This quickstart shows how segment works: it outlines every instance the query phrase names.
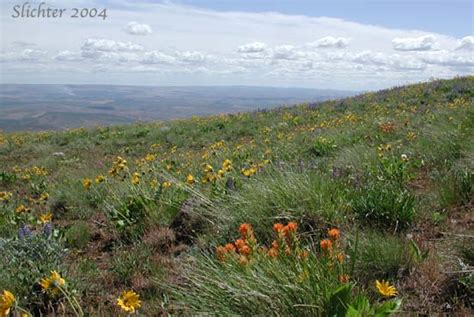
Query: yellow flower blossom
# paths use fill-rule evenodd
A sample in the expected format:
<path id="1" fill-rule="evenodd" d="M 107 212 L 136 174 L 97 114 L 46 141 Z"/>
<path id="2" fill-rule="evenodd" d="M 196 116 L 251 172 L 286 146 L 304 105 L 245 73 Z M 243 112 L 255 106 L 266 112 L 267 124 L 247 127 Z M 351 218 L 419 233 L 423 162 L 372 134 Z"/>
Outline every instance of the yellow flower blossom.
<path id="1" fill-rule="evenodd" d="M 42 279 L 41 278 L 40 284 L 44 292 L 49 291 L 50 291 L 54 294 L 56 294 L 60 292 L 59 288 L 64 286 L 66 282 L 65 281 L 61 276 L 60 274 L 55 271 L 51 271 L 51 275 Z"/>
<path id="2" fill-rule="evenodd" d="M 140 183 L 141 175 L 139 173 L 135 172 L 134 174 L 133 172 L 132 179 L 132 181 L 131 179 L 133 185 L 138 185 Z"/>
<path id="3" fill-rule="evenodd" d="M 15 211 L 17 211 L 15 212 L 19 214 L 23 213 L 31 211 L 30 210 L 30 209 L 22 204 L 23 205 L 18 206 Z"/>
<path id="4" fill-rule="evenodd" d="M 172 183 L 168 181 L 164 181 L 162 184 L 163 189 L 164 188 L 168 188 L 172 186 Z"/>
<path id="5" fill-rule="evenodd" d="M 92 180 L 88 178 L 84 178 L 82 181 L 82 182 L 84 189 L 89 190 L 92 184 Z"/>
<path id="6" fill-rule="evenodd" d="M 141 307 L 141 302 L 139 299 L 139 295 L 133 291 L 131 290 L 129 291 L 124 291 L 121 296 L 117 299 L 117 305 L 123 310 L 130 313 L 134 313 L 137 309 Z"/>
<path id="7" fill-rule="evenodd" d="M 12 197 L 12 193 L 11 192 L 7 192 L 3 191 L 5 192 L 0 192 L 0 201 L 8 202 L 11 198 Z"/>
<path id="8" fill-rule="evenodd" d="M 380 294 L 386 297 L 390 297 L 395 296 L 397 295 L 397 291 L 395 287 L 391 285 L 390 284 L 390 283 L 383 280 L 382 281 L 376 280 L 375 283 L 375 285 Z"/>
<path id="9" fill-rule="evenodd" d="M 4 290 L 2 294 L 0 296 L 0 315 L 1 317 L 6 316 L 10 313 L 11 308 L 13 307 L 16 300 L 15 296 L 10 292 L 6 290 Z"/>
<path id="10" fill-rule="evenodd" d="M 190 174 L 189 174 L 186 179 L 186 182 L 191 185 L 194 184 L 195 180 L 193 176 Z"/>
<path id="11" fill-rule="evenodd" d="M 106 177 L 100 174 L 96 176 L 95 181 L 96 184 L 100 184 L 104 182 L 106 179 Z"/>
<path id="12" fill-rule="evenodd" d="M 39 216 L 39 220 L 44 224 L 48 222 L 51 222 L 53 216 L 52 213 L 46 213 L 44 214 L 43 214 Z"/>

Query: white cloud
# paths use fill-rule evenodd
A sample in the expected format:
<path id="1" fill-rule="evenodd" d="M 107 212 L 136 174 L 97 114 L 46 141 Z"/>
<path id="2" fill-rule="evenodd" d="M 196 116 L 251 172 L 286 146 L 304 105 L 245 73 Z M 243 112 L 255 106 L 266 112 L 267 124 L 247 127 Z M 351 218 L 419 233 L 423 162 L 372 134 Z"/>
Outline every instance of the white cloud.
<path id="1" fill-rule="evenodd" d="M 434 64 L 443 66 L 464 67 L 462 66 L 469 67 L 474 67 L 474 56 L 470 54 L 465 55 L 461 55 L 448 51 L 445 50 L 437 52 L 432 52 L 429 54 L 423 55 L 421 58 L 425 63 L 430 64 Z"/>
<path id="2" fill-rule="evenodd" d="M 411 38 L 397 38 L 393 39 L 392 43 L 394 50 L 405 51 L 425 51 L 434 49 L 436 45 L 436 37 L 432 35 L 426 35 L 421 37 Z"/>
<path id="3" fill-rule="evenodd" d="M 3 62 L 38 62 L 43 60 L 47 55 L 47 51 L 40 50 L 34 49 L 25 49 L 19 52 L 12 52 L 0 54 L 0 61 Z"/>
<path id="4" fill-rule="evenodd" d="M 124 7 L 114 12 L 114 19 L 107 22 L 90 19 L 79 25 L 63 19 L 49 25 L 32 19 L 22 24 L 14 23 L 13 19 L 2 21 L 2 50 L 0 60 L 9 62 L 2 64 L 2 78 L 21 83 L 26 77 L 31 82 L 44 80 L 45 76 L 36 76 L 35 71 L 39 70 L 65 82 L 87 83 L 94 79 L 97 83 L 126 83 L 154 85 L 166 84 L 179 85 L 201 82 L 207 84 L 297 86 L 350 89 L 370 89 L 442 76 L 452 76 L 469 72 L 472 68 L 472 36 L 460 39 L 438 33 L 433 34 L 417 30 L 395 29 L 353 22 L 341 19 L 265 12 L 228 12 L 208 10 L 166 2 L 146 2 L 133 2 L 133 10 Z M 134 33 L 149 33 L 136 25 L 152 25 L 159 30 L 159 36 L 135 37 L 129 42 Z M 37 46 L 28 46 L 14 41 L 29 42 L 33 37 Z M 134 75 L 139 72 L 150 73 L 150 77 Z M 103 71 L 114 72 L 114 76 L 102 75 Z M 93 79 L 86 74 L 94 72 Z M 93 0 L 84 0 L 84 5 Z M 193 74 L 193 78 L 182 74 Z"/>
<path id="5" fill-rule="evenodd" d="M 467 36 L 463 38 L 458 42 L 456 49 L 457 50 L 474 50 L 474 36 Z"/>
<path id="6" fill-rule="evenodd" d="M 53 58 L 58 61 L 62 61 L 73 62 L 80 61 L 83 59 L 80 53 L 76 52 L 68 51 L 70 50 L 67 50 L 59 52 L 56 56 L 53 57 Z"/>
<path id="7" fill-rule="evenodd" d="M 202 52 L 196 51 L 185 51 L 183 52 L 177 52 L 178 58 L 181 61 L 186 63 L 195 64 L 203 63 L 209 59 L 208 55 Z"/>
<path id="8" fill-rule="evenodd" d="M 130 22 L 125 26 L 124 31 L 127 33 L 133 35 L 148 35 L 152 33 L 152 29 L 149 25 L 145 24 L 141 24 L 137 22 Z"/>
<path id="9" fill-rule="evenodd" d="M 349 43 L 349 39 L 341 37 L 326 36 L 314 42 L 310 43 L 308 43 L 308 46 L 322 48 L 343 48 L 347 47 Z"/>
<path id="10" fill-rule="evenodd" d="M 87 39 L 84 43 L 81 48 L 84 51 L 89 51 L 112 52 L 132 52 L 143 51 L 144 48 L 140 45 L 129 42 L 122 42 L 106 39 Z"/>
<path id="11" fill-rule="evenodd" d="M 258 53 L 262 52 L 266 50 L 267 46 L 265 43 L 259 42 L 253 42 L 241 46 L 238 48 L 238 52 L 241 53 Z"/>
<path id="12" fill-rule="evenodd" d="M 282 45 L 275 47 L 272 51 L 272 58 L 277 59 L 285 59 L 289 60 L 296 59 L 300 58 L 304 56 L 303 52 L 299 51 L 292 45 Z"/>
<path id="13" fill-rule="evenodd" d="M 172 56 L 166 54 L 159 51 L 151 51 L 145 53 L 143 59 L 142 58 L 142 63 L 147 64 L 172 64 L 176 62 L 176 58 Z"/>

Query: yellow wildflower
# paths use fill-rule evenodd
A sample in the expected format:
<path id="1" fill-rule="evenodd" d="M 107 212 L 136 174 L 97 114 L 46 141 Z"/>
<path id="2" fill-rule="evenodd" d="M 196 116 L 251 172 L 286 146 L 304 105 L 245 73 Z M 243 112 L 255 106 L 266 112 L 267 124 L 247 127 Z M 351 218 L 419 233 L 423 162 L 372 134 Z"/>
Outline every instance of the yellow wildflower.
<path id="1" fill-rule="evenodd" d="M 88 178 L 84 178 L 82 181 L 82 182 L 84 189 L 89 190 L 92 184 L 92 180 Z"/>
<path id="2" fill-rule="evenodd" d="M 12 197 L 12 193 L 11 192 L 7 192 L 3 191 L 5 192 L 0 192 L 0 201 L 8 202 L 11 198 Z"/>
<path id="3" fill-rule="evenodd" d="M 53 216 L 52 213 L 46 213 L 44 214 L 43 214 L 39 216 L 39 220 L 44 224 L 48 222 L 51 222 Z"/>
<path id="4" fill-rule="evenodd" d="M 23 205 L 18 206 L 15 211 L 19 214 L 30 211 L 30 209 L 22 204 Z"/>
<path id="5" fill-rule="evenodd" d="M 383 280 L 382 281 L 376 280 L 375 283 L 375 285 L 380 294 L 386 297 L 390 297 L 395 296 L 397 295 L 397 291 L 395 287 L 391 285 L 390 284 L 390 283 Z"/>
<path id="6" fill-rule="evenodd" d="M 65 281 L 61 276 L 60 274 L 55 271 L 51 271 L 51 275 L 42 279 L 41 278 L 40 284 L 43 289 L 44 293 L 45 292 L 49 290 L 53 293 L 55 294 L 59 293 L 59 288 L 65 285 Z"/>
<path id="7" fill-rule="evenodd" d="M 135 174 L 134 172 L 132 176 L 132 180 L 131 180 L 133 185 L 138 185 L 140 183 L 140 179 L 141 177 L 139 173 L 135 172 Z"/>
<path id="8" fill-rule="evenodd" d="M 164 188 L 168 188 L 172 186 L 172 183 L 168 181 L 164 181 L 162 184 L 163 189 Z"/>
<path id="9" fill-rule="evenodd" d="M 134 313 L 137 309 L 141 307 L 141 302 L 139 299 L 139 295 L 133 291 L 131 290 L 129 291 L 124 291 L 121 296 L 117 299 L 117 305 L 123 310 L 127 312 Z"/>
<path id="10" fill-rule="evenodd" d="M 151 162 L 156 160 L 156 155 L 152 154 L 150 154 L 150 153 L 146 155 L 145 158 L 146 161 Z"/>
<path id="11" fill-rule="evenodd" d="M 104 176 L 100 174 L 97 177 L 96 175 L 95 182 L 97 184 L 103 183 L 106 179 L 105 176 Z"/>
<path id="12" fill-rule="evenodd" d="M 15 296 L 10 292 L 6 290 L 4 290 L 2 294 L 0 296 L 0 316 L 6 316 L 8 315 L 16 300 Z"/>
<path id="13" fill-rule="evenodd" d="M 190 174 L 189 174 L 186 179 L 186 182 L 191 185 L 194 184 L 195 180 L 193 176 Z"/>

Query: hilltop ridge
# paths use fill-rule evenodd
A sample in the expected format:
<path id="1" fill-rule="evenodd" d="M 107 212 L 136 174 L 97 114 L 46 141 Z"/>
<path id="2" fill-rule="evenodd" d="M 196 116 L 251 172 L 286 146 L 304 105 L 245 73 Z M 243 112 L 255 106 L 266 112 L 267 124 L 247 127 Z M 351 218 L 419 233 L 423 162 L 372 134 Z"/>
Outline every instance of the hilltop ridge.
<path id="1" fill-rule="evenodd" d="M 166 121 L 56 131 L 0 133 L 0 250 L 10 261 L 0 263 L 0 286 L 14 293 L 21 307 L 39 314 L 68 314 L 80 307 L 92 316 L 116 314 L 125 304 L 117 305 L 117 299 L 138 295 L 142 303 L 131 301 L 130 305 L 145 315 L 169 314 L 268 315 L 307 315 L 391 314 L 397 311 L 431 315 L 441 313 L 468 315 L 473 313 L 474 276 L 473 272 L 474 190 L 474 75 L 398 87 L 341 99 L 257 111 Z M 39 281 L 53 277 L 52 270 L 59 272 L 70 295 L 77 299 L 77 305 L 51 293 Z M 42 256 L 35 258 L 33 250 L 42 250 Z"/>

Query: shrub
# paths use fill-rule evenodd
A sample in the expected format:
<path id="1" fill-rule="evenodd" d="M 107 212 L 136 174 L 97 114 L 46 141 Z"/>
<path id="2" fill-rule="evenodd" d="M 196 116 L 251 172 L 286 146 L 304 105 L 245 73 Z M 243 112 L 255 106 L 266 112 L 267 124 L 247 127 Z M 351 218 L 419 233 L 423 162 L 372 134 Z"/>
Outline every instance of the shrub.
<path id="1" fill-rule="evenodd" d="M 23 227 L 20 232 L 20 239 L 0 239 L 0 251 L 3 258 L 9 260 L 0 261 L 0 285 L 15 293 L 17 298 L 21 299 L 21 305 L 33 311 L 44 310 L 46 305 L 44 295 L 38 284 L 42 277 L 49 276 L 52 270 L 60 271 L 64 269 L 63 261 L 66 254 L 66 251 L 60 243 L 51 237 L 46 228 L 46 234 L 40 233 L 32 233 L 29 228 Z"/>

